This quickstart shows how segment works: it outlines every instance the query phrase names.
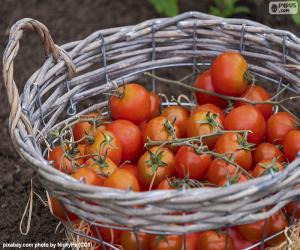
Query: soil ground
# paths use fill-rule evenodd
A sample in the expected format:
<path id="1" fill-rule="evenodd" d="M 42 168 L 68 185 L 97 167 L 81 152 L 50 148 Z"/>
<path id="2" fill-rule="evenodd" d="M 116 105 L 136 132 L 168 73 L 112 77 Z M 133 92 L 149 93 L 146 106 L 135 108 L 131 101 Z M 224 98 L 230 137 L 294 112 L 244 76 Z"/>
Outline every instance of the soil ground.
<path id="1" fill-rule="evenodd" d="M 61 44 L 80 39 L 99 29 L 138 23 L 144 20 L 159 16 L 154 10 L 147 0 L 63 0 L 1 0 L 0 9 L 0 54 L 3 55 L 3 50 L 7 42 L 9 29 L 15 21 L 25 17 L 34 18 L 44 23 L 49 29 L 56 43 Z M 47 208 L 35 197 L 32 216 L 31 228 L 27 236 L 20 235 L 19 224 L 27 201 L 30 188 L 30 181 L 33 177 L 34 190 L 45 199 L 45 192 L 39 183 L 32 168 L 22 161 L 14 149 L 10 139 L 7 127 L 9 110 L 4 86 L 1 77 L 0 84 L 0 122 L 1 126 L 0 137 L 0 244 L 4 242 L 51 242 L 64 241 L 64 233 L 54 233 L 58 221 L 52 217 Z M 15 64 L 15 79 L 21 91 L 24 82 L 41 64 L 44 58 L 39 39 L 33 34 L 26 34 L 21 44 L 21 48 Z M 248 5 L 252 11 L 246 17 L 276 28 L 286 29 L 300 35 L 300 28 L 293 24 L 289 16 L 269 16 L 268 11 L 268 0 L 243 1 L 239 3 Z M 180 11 L 183 12 L 191 10 L 208 12 L 208 6 L 214 1 L 210 0 L 180 0 Z"/>

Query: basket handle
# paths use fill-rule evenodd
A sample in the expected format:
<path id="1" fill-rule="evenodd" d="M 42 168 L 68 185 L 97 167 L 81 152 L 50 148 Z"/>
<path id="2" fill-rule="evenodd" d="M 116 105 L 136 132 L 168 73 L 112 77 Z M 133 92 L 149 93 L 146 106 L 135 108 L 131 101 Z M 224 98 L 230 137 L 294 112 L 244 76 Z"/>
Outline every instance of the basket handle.
<path id="1" fill-rule="evenodd" d="M 68 72 L 68 76 L 70 80 L 75 74 L 75 66 L 64 50 L 55 44 L 46 26 L 40 22 L 36 20 L 28 18 L 24 18 L 15 23 L 12 27 L 10 31 L 9 40 L 4 53 L 3 58 L 3 72 L 4 84 L 6 88 L 9 104 L 11 108 L 9 119 L 9 124 L 10 134 L 12 138 L 14 144 L 16 145 L 16 139 L 14 134 L 14 130 L 16 127 L 19 120 L 21 119 L 30 135 L 32 132 L 32 128 L 27 114 L 22 110 L 21 105 L 20 98 L 17 86 L 14 80 L 14 60 L 17 55 L 19 48 L 19 42 L 23 35 L 23 30 L 33 30 L 38 34 L 42 41 L 45 53 L 47 56 L 51 54 L 56 61 L 59 61 L 61 57 L 65 62 Z"/>

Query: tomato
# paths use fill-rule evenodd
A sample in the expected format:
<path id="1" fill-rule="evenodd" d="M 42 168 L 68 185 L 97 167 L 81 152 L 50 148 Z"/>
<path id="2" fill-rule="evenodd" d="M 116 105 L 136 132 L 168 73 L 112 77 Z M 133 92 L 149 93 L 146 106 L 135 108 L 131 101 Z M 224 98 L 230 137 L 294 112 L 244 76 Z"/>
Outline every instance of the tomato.
<path id="1" fill-rule="evenodd" d="M 267 138 L 268 142 L 276 144 L 282 144 L 284 137 L 291 131 L 296 129 L 298 124 L 296 120 L 292 115 L 287 112 L 279 112 L 271 116 L 267 122 Z"/>
<path id="2" fill-rule="evenodd" d="M 125 169 L 129 171 L 137 178 L 138 178 L 138 167 L 136 165 L 130 164 L 123 164 L 125 165 L 120 165 L 119 168 Z"/>
<path id="3" fill-rule="evenodd" d="M 216 113 L 212 113 L 204 111 L 198 111 L 192 113 L 188 120 L 188 125 L 187 136 L 190 137 L 201 136 L 217 132 L 222 129 L 223 125 L 218 116 Z M 219 137 L 220 136 L 210 136 L 212 137 L 203 138 L 202 140 L 203 144 L 207 145 L 210 149 L 214 146 Z"/>
<path id="4" fill-rule="evenodd" d="M 122 155 L 122 148 L 120 140 L 115 134 L 107 130 L 102 130 L 101 132 L 96 134 L 93 143 L 89 144 L 86 145 L 85 152 L 86 155 L 90 154 L 94 154 L 102 156 L 107 154 L 107 158 L 108 157 L 114 162 L 118 165 L 120 163 Z"/>
<path id="5" fill-rule="evenodd" d="M 200 233 L 191 233 L 184 236 L 186 237 L 185 242 L 186 240 L 186 250 L 197 250 L 197 242 L 199 234 Z"/>
<path id="6" fill-rule="evenodd" d="M 97 238 L 99 233 L 101 237 L 103 241 L 104 241 L 111 244 L 120 244 L 121 242 L 121 236 L 122 230 L 107 228 L 105 227 L 95 226 L 91 228 L 92 230 L 91 235 Z M 101 249 L 103 248 L 98 248 Z"/>
<path id="7" fill-rule="evenodd" d="M 242 95 L 247 88 L 248 84 L 245 78 L 245 74 L 248 68 L 248 65 L 243 56 L 237 52 L 230 51 L 220 54 L 213 62 L 211 68 L 211 77 L 213 86 L 216 92 L 222 94 L 232 96 L 238 96 Z"/>
<path id="8" fill-rule="evenodd" d="M 133 191 L 138 192 L 140 191 L 140 186 L 137 179 L 129 170 L 123 169 L 118 169 L 110 176 L 104 181 L 103 186 L 113 188 L 120 189 L 129 190 L 129 189 Z"/>
<path id="9" fill-rule="evenodd" d="M 251 86 L 248 86 L 246 90 L 242 95 L 241 97 L 243 97 L 251 101 L 266 101 L 270 99 L 271 97 L 269 93 L 263 88 L 259 86 L 255 85 Z M 256 104 L 255 107 L 261 112 L 265 119 L 267 121 L 272 114 L 272 108 L 273 108 L 271 104 L 267 104 L 263 103 L 265 104 Z M 247 104 L 242 102 L 238 102 L 237 101 L 236 106 L 240 106 L 245 104 Z"/>
<path id="10" fill-rule="evenodd" d="M 248 141 L 251 143 L 260 144 L 263 140 L 265 136 L 266 130 L 266 123 L 264 118 L 260 112 L 254 106 L 248 105 L 243 105 L 233 109 L 226 117 L 224 122 L 224 126 L 226 130 L 249 130 L 253 133 L 248 133 Z"/>
<path id="11" fill-rule="evenodd" d="M 284 167 L 278 162 L 277 162 L 275 158 L 272 160 L 263 160 L 257 163 L 257 164 L 254 169 L 252 174 L 254 178 L 255 177 L 258 177 L 263 175 L 267 175 L 267 174 L 279 172 L 284 170 Z"/>
<path id="12" fill-rule="evenodd" d="M 162 190 L 169 190 L 176 189 L 170 185 L 170 183 L 169 179 L 165 179 L 161 181 L 157 188 L 157 189 Z"/>
<path id="13" fill-rule="evenodd" d="M 199 92 L 196 92 L 195 95 L 196 95 L 197 103 L 200 104 L 204 104 L 208 103 L 213 104 L 223 109 L 228 105 L 228 102 L 225 100 L 219 97 L 203 93 Z M 197 78 L 194 84 L 195 87 L 214 92 L 215 91 L 211 80 L 211 71 L 209 70 L 207 70 L 197 77 Z"/>
<path id="14" fill-rule="evenodd" d="M 286 218 L 282 211 L 278 211 L 270 217 L 270 229 L 269 234 L 270 236 L 278 233 L 282 231 L 287 227 L 288 227 L 288 223 Z M 286 237 L 284 233 L 284 232 L 277 236 L 267 241 L 267 244 L 271 246 L 276 246 L 285 241 L 286 241 Z"/>
<path id="15" fill-rule="evenodd" d="M 191 114 L 192 114 L 199 111 L 209 112 L 213 113 L 218 114 L 218 117 L 222 124 L 224 123 L 225 116 L 223 111 L 217 106 L 213 104 L 207 103 L 208 104 L 204 104 L 199 106 L 197 106 L 194 110 L 193 109 Z"/>
<path id="16" fill-rule="evenodd" d="M 122 249 L 125 250 L 149 250 L 150 248 L 150 240 L 149 242 L 150 236 L 146 234 L 141 232 L 136 234 L 138 235 L 136 236 L 133 232 L 127 231 L 122 231 L 121 236 L 121 241 Z M 140 244 L 140 249 L 139 247 Z M 137 240 L 138 237 L 138 241 Z"/>
<path id="17" fill-rule="evenodd" d="M 126 161 L 127 160 L 131 161 L 135 161 L 139 156 L 141 152 L 141 148 L 143 147 L 143 139 L 142 134 L 140 130 L 136 125 L 129 121 L 125 120 L 116 120 L 107 126 L 107 130 L 110 131 L 117 136 L 120 140 L 121 145 L 122 149 L 122 161 Z"/>
<path id="18" fill-rule="evenodd" d="M 146 127 L 143 136 L 146 143 L 148 137 L 152 140 L 157 141 L 161 141 L 168 140 L 170 141 L 175 139 L 181 137 L 181 133 L 177 125 L 172 123 L 173 122 L 167 119 L 167 118 L 162 116 L 158 116 L 149 121 Z"/>
<path id="19" fill-rule="evenodd" d="M 175 123 L 178 127 L 181 133 L 181 137 L 185 137 L 187 129 L 187 120 L 189 116 L 189 111 L 185 108 L 181 106 L 177 105 L 175 106 L 170 106 L 166 108 L 163 110 L 161 115 L 164 117 L 165 117 L 170 121 Z"/>
<path id="20" fill-rule="evenodd" d="M 261 161 L 264 160 L 270 160 L 274 158 L 280 163 L 283 163 L 284 161 L 284 157 L 281 151 L 273 144 L 265 142 L 266 143 L 262 143 L 256 147 L 255 151 L 253 153 L 253 163 L 256 164 Z"/>
<path id="21" fill-rule="evenodd" d="M 197 243 L 198 250 L 226 250 L 234 250 L 234 248 L 232 240 L 230 236 L 228 234 L 227 245 L 226 244 L 226 238 L 227 236 L 225 234 L 216 232 L 217 231 L 206 231 L 201 233 L 200 232 Z"/>
<path id="22" fill-rule="evenodd" d="M 173 235 L 161 236 L 157 235 L 156 237 L 155 235 L 150 237 L 150 249 L 153 250 L 181 250 L 182 248 L 182 236 L 178 235 Z"/>
<path id="23" fill-rule="evenodd" d="M 229 175 L 229 178 L 228 176 L 224 177 L 221 179 L 220 180 L 217 184 L 217 186 L 222 187 L 231 185 L 248 181 L 248 180 L 246 176 L 240 173 L 236 173 L 238 174 L 233 174 Z"/>
<path id="24" fill-rule="evenodd" d="M 98 186 L 102 185 L 105 179 L 105 178 L 97 174 L 93 169 L 87 167 L 83 167 L 78 169 L 73 173 L 71 175 L 72 177 L 83 182 L 83 183 L 93 185 L 98 185 Z"/>
<path id="25" fill-rule="evenodd" d="M 225 161 L 221 159 L 215 158 L 211 163 L 208 170 L 208 174 L 207 177 L 208 181 L 217 185 L 223 178 L 226 178 L 227 174 L 232 175 L 235 173 L 236 169 L 236 168 L 234 165 L 230 164 Z"/>
<path id="26" fill-rule="evenodd" d="M 132 84 L 127 84 L 118 88 L 117 92 L 118 92 L 119 96 L 111 96 L 110 101 L 110 107 L 111 115 L 113 119 L 123 119 L 128 120 L 136 124 L 139 124 L 144 121 L 149 117 L 151 110 L 151 105 L 150 96 L 148 92 L 144 87 L 140 85 L 135 83 L 130 83 Z"/>
<path id="27" fill-rule="evenodd" d="M 59 200 L 51 196 L 50 196 L 48 201 L 50 210 L 51 213 L 56 216 L 60 218 L 61 219 L 66 221 L 68 216 L 70 221 L 73 221 L 77 219 L 78 218 L 76 215 L 71 212 L 67 211 L 67 210 L 62 204 Z"/>
<path id="28" fill-rule="evenodd" d="M 300 200 L 298 201 L 292 201 L 288 203 L 285 207 L 286 211 L 288 215 L 297 219 L 300 219 Z"/>
<path id="29" fill-rule="evenodd" d="M 141 157 L 138 162 L 138 178 L 141 184 L 145 186 L 149 187 L 153 178 L 153 186 L 156 187 L 161 181 L 167 177 L 171 177 L 175 175 L 175 159 L 174 155 L 170 149 L 163 147 L 152 147 L 149 151 L 145 152 Z"/>
<path id="30" fill-rule="evenodd" d="M 235 227 L 230 227 L 229 230 L 229 234 L 232 240 L 233 240 L 234 248 L 236 250 L 242 250 L 251 247 L 253 244 L 254 243 L 246 240 L 245 240 Z M 260 250 L 260 246 L 259 246 L 250 249 L 256 250 Z"/>
<path id="31" fill-rule="evenodd" d="M 237 228 L 239 232 L 243 237 L 245 239 L 252 242 L 257 242 L 261 240 L 264 235 L 265 237 L 265 238 L 269 235 L 270 229 L 270 223 L 269 219 L 265 220 L 261 220 L 247 224 L 245 224 L 237 226 Z"/>
<path id="32" fill-rule="evenodd" d="M 49 153 L 48 160 L 53 161 L 54 167 L 59 170 L 65 173 L 71 173 L 82 164 L 84 163 L 84 159 L 82 158 L 74 159 L 74 158 L 82 156 L 78 148 L 67 149 L 67 147 L 63 150 L 62 146 L 58 146 L 49 151 Z"/>
<path id="33" fill-rule="evenodd" d="M 220 154 L 232 154 L 235 162 L 242 167 L 247 170 L 251 168 L 252 162 L 252 157 L 249 146 L 247 143 L 246 138 L 238 134 L 230 132 L 231 133 L 226 133 L 219 138 L 215 145 L 215 151 Z"/>
<path id="34" fill-rule="evenodd" d="M 161 103 L 160 96 L 154 92 L 149 92 L 151 106 L 150 113 L 148 117 L 149 120 L 155 117 L 160 115 L 160 107 Z"/>
<path id="35" fill-rule="evenodd" d="M 300 150 L 300 130 L 292 130 L 294 131 L 290 131 L 284 138 L 283 143 L 283 151 L 285 156 L 289 161 L 293 161 L 296 157 L 297 154 Z"/>
<path id="36" fill-rule="evenodd" d="M 197 154 L 192 147 L 184 146 L 178 150 L 178 151 L 175 158 L 176 173 L 178 177 L 182 178 L 187 177 L 192 179 L 201 180 L 202 180 L 206 177 L 209 166 L 211 162 L 211 156 L 210 156 L 206 154 Z"/>
<path id="37" fill-rule="evenodd" d="M 97 174 L 102 176 L 104 177 L 108 177 L 118 169 L 118 167 L 112 160 L 107 157 L 93 157 L 95 158 L 90 158 L 89 160 L 85 162 L 85 166 L 86 166 L 94 170 Z"/>

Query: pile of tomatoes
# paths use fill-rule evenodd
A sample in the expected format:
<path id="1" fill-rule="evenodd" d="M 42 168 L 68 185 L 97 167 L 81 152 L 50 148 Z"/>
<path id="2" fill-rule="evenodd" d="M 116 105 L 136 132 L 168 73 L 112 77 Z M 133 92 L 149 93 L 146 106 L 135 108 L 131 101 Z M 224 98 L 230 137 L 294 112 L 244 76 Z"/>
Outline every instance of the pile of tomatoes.
<path id="1" fill-rule="evenodd" d="M 272 113 L 274 109 L 270 94 L 262 87 L 255 84 L 249 84 L 248 64 L 240 54 L 235 52 L 225 52 L 216 57 L 210 69 L 200 74 L 194 84 L 200 91 L 195 92 L 198 106 L 191 110 L 179 104 L 162 108 L 159 95 L 148 91 L 142 85 L 130 83 L 120 87 L 112 93 L 109 103 L 109 117 L 96 113 L 91 113 L 81 117 L 72 127 L 72 135 L 71 139 L 61 141 L 60 145 L 50 150 L 48 159 L 52 161 L 54 167 L 87 184 L 134 191 L 138 192 L 157 189 L 175 189 L 190 188 L 188 179 L 201 183 L 209 183 L 211 188 L 231 185 L 267 174 L 282 171 L 289 162 L 295 159 L 297 153 L 300 149 L 300 133 L 298 120 L 289 112 Z M 230 228 L 227 240 L 223 229 L 189 234 L 185 240 L 188 250 L 221 249 L 232 249 L 239 250 L 252 245 L 260 240 L 283 230 L 288 224 L 288 218 L 293 213 L 296 218 L 300 218 L 300 205 L 292 201 L 283 209 L 273 215 L 268 219 Z M 164 236 L 139 233 L 138 236 L 142 249 L 156 250 L 163 249 L 182 249 L 183 236 L 175 235 Z M 103 240 L 121 246 L 126 250 L 138 249 L 137 239 L 132 232 L 115 230 L 98 227 Z M 65 220 L 65 214 L 59 201 L 51 196 L 52 213 Z M 284 234 L 280 234 L 264 244 L 274 246 L 285 240 Z M 79 219 L 69 211 L 67 216 L 74 221 Z"/>

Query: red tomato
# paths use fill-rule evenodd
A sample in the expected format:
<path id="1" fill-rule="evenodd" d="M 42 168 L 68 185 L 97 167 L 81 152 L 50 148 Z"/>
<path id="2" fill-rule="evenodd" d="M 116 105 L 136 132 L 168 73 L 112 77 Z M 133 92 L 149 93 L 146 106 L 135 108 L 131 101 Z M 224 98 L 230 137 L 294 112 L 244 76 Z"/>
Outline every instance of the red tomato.
<path id="1" fill-rule="evenodd" d="M 226 235 L 222 233 L 219 233 L 215 231 L 206 231 L 201 233 L 200 232 L 197 243 L 198 250 L 226 250 L 234 250 L 234 246 L 232 240 L 230 236 L 228 236 L 227 243 L 227 247 L 226 244 Z"/>
<path id="2" fill-rule="evenodd" d="M 271 116 L 267 122 L 267 138 L 268 142 L 276 144 L 282 144 L 284 137 L 291 131 L 296 129 L 297 127 L 297 122 L 293 116 L 287 112 L 279 112 Z"/>
<path id="3" fill-rule="evenodd" d="M 155 117 L 160 115 L 160 107 L 161 101 L 159 95 L 157 95 L 157 94 L 153 92 L 149 92 L 150 97 L 151 109 L 150 113 L 148 117 L 149 120 Z"/>
<path id="4" fill-rule="evenodd" d="M 101 237 L 103 241 L 104 241 L 111 244 L 120 244 L 121 242 L 121 236 L 122 230 L 107 228 L 105 227 L 96 226 L 91 228 L 92 230 L 91 235 L 97 238 L 99 233 Z M 103 249 L 101 247 L 97 249 Z"/>
<path id="5" fill-rule="evenodd" d="M 150 96 L 148 92 L 144 87 L 140 85 L 135 83 L 130 83 L 132 84 L 127 84 L 118 88 L 118 92 L 120 93 L 120 97 L 115 96 L 111 96 L 110 101 L 110 109 L 113 119 L 123 119 L 128 120 L 136 124 L 139 124 L 144 121 L 149 117 L 151 110 L 151 105 Z"/>
<path id="6" fill-rule="evenodd" d="M 254 178 L 255 177 L 260 177 L 260 176 L 269 174 L 272 172 L 274 173 L 285 170 L 284 169 L 284 168 L 279 162 L 271 160 L 263 160 L 259 162 L 258 162 L 254 169 L 252 174 Z"/>
<path id="7" fill-rule="evenodd" d="M 144 137 L 145 142 L 147 141 L 147 137 L 155 141 L 173 140 L 177 138 L 181 137 L 181 133 L 180 130 L 176 124 L 172 124 L 172 121 L 168 120 L 167 118 L 162 116 L 159 116 L 154 118 L 148 122 L 143 135 Z"/>
<path id="8" fill-rule="evenodd" d="M 129 171 L 137 178 L 138 178 L 138 167 L 136 165 L 130 164 L 123 164 L 125 165 L 121 165 L 119 168 L 128 170 Z"/>
<path id="9" fill-rule="evenodd" d="M 82 164 L 84 163 L 84 159 L 83 158 L 73 159 L 73 158 L 82 156 L 80 152 L 77 148 L 71 149 L 67 149 L 66 147 L 63 151 L 62 146 L 58 146 L 49 151 L 49 153 L 48 160 L 53 161 L 54 165 L 55 168 L 65 173 L 71 173 Z"/>
<path id="10" fill-rule="evenodd" d="M 234 161 L 242 167 L 247 170 L 251 168 L 252 162 L 252 156 L 249 148 L 248 148 L 246 139 L 241 136 L 241 135 L 234 133 L 225 133 L 224 135 L 220 136 L 220 137 L 216 143 L 215 148 L 214 148 L 217 153 L 222 154 L 232 154 L 233 156 Z"/>
<path id="11" fill-rule="evenodd" d="M 248 64 L 247 63 L 241 54 L 232 51 L 228 51 L 221 54 L 213 61 L 211 68 L 211 77 L 213 86 L 216 92 L 222 94 L 232 96 L 240 96 L 246 89 L 248 85 L 247 81 L 245 79 L 245 74 L 248 68 Z"/>
<path id="12" fill-rule="evenodd" d="M 234 247 L 235 250 L 242 250 L 250 247 L 255 243 L 245 240 L 235 227 L 230 227 L 229 230 L 229 234 L 233 241 Z M 251 250 L 260 250 L 260 247 L 258 246 L 254 248 L 251 248 Z"/>
<path id="13" fill-rule="evenodd" d="M 251 101 L 266 101 L 270 99 L 271 97 L 269 93 L 263 88 L 259 86 L 255 85 L 251 86 L 248 86 L 246 90 L 241 97 L 243 97 Z M 272 105 L 270 104 L 256 104 L 255 107 L 261 112 L 265 119 L 267 121 L 272 114 Z M 237 101 L 236 106 L 240 106 L 248 103 L 238 102 Z"/>
<path id="14" fill-rule="evenodd" d="M 157 189 L 162 190 L 171 190 L 175 188 L 171 186 L 169 180 L 167 179 L 165 179 L 161 181 L 157 188 Z"/>
<path id="15" fill-rule="evenodd" d="M 219 182 L 229 174 L 230 176 L 234 174 L 236 170 L 236 167 L 233 165 L 229 164 L 225 161 L 221 159 L 217 159 L 216 157 L 211 163 L 208 170 L 208 175 L 207 177 L 208 181 L 217 185 Z"/>
<path id="16" fill-rule="evenodd" d="M 248 105 L 243 105 L 233 109 L 226 117 L 224 122 L 224 126 L 226 130 L 248 130 L 252 131 L 252 133 L 248 133 L 248 142 L 258 144 L 262 142 L 265 136 L 266 130 L 266 123 L 264 118 L 260 112 L 254 106 Z"/>
<path id="17" fill-rule="evenodd" d="M 90 158 L 89 160 L 85 162 L 85 166 L 86 166 L 94 170 L 97 174 L 102 176 L 104 177 L 108 177 L 118 169 L 118 167 L 112 160 L 107 157 L 99 157 L 97 158 Z"/>
<path id="18" fill-rule="evenodd" d="M 192 113 L 188 120 L 188 125 L 187 136 L 189 137 L 202 136 L 220 131 L 222 129 L 223 125 L 217 114 L 204 111 L 198 111 Z M 211 149 L 215 144 L 219 137 L 220 136 L 214 136 L 212 137 L 203 138 L 201 141 Z"/>
<path id="19" fill-rule="evenodd" d="M 265 142 L 266 143 L 262 143 L 256 147 L 255 151 L 253 153 L 253 163 L 256 164 L 261 161 L 264 160 L 272 160 L 274 157 L 279 163 L 283 163 L 284 161 L 284 157 L 281 151 L 273 144 Z"/>
<path id="20" fill-rule="evenodd" d="M 104 181 L 103 186 L 113 188 L 120 189 L 129 190 L 129 189 L 133 191 L 138 192 L 140 191 L 140 186 L 136 177 L 129 171 L 125 169 L 119 169 L 116 171 Z"/>
<path id="21" fill-rule="evenodd" d="M 102 132 L 96 134 L 94 141 L 92 144 L 87 144 L 85 151 L 85 154 L 94 154 L 102 156 L 106 154 L 110 159 L 118 165 L 120 163 L 122 155 L 122 148 L 120 140 L 115 134 L 107 130 L 100 131 Z"/>
<path id="22" fill-rule="evenodd" d="M 186 250 L 197 250 L 197 242 L 199 234 L 200 233 L 189 233 L 191 234 L 187 234 L 186 237 Z"/>
<path id="23" fill-rule="evenodd" d="M 105 179 L 105 178 L 97 174 L 94 170 L 87 167 L 83 167 L 81 168 L 76 170 L 71 176 L 78 180 L 79 180 L 85 183 L 85 184 L 96 185 L 100 186 L 103 182 Z"/>
<path id="24" fill-rule="evenodd" d="M 73 221 L 77 219 L 78 217 L 74 214 L 68 211 L 67 210 L 61 203 L 60 201 L 55 198 L 50 196 L 49 199 L 49 204 L 50 212 L 54 215 L 60 218 L 61 219 L 66 221 L 68 217 L 70 221 Z"/>
<path id="25" fill-rule="evenodd" d="M 116 120 L 107 126 L 107 130 L 112 132 L 114 134 L 120 139 L 122 150 L 122 161 L 128 160 L 130 161 L 134 161 L 139 157 L 141 152 L 141 148 L 143 147 L 143 139 L 142 134 L 140 130 L 136 125 L 129 121 L 125 120 Z"/>
<path id="26" fill-rule="evenodd" d="M 166 108 L 163 110 L 161 115 L 164 117 L 165 117 L 170 121 L 175 123 L 178 127 L 181 133 L 181 137 L 185 137 L 187 128 L 187 120 L 189 116 L 189 111 L 185 108 L 181 106 L 177 105 L 178 106 L 170 106 Z"/>
<path id="27" fill-rule="evenodd" d="M 157 236 L 156 237 L 155 235 L 150 237 L 150 249 L 153 250 L 181 250 L 182 248 L 182 237 L 179 235 Z"/>
<path id="28" fill-rule="evenodd" d="M 238 173 L 236 174 L 231 174 L 228 178 L 227 176 L 222 178 L 217 184 L 220 188 L 221 187 L 227 186 L 231 185 L 244 182 L 248 181 L 247 177 L 242 174 Z"/>
<path id="29" fill-rule="evenodd" d="M 285 156 L 289 161 L 293 161 L 296 157 L 297 154 L 300 150 L 300 130 L 292 130 L 294 131 L 290 131 L 284 138 L 283 143 L 283 151 Z"/>
<path id="30" fill-rule="evenodd" d="M 137 238 L 136 236 L 133 232 L 127 231 L 122 231 L 121 236 L 121 242 L 122 248 L 123 250 L 149 250 L 150 248 L 150 236 L 146 234 L 141 232 L 137 234 Z M 139 249 L 139 245 L 140 243 L 140 249 Z M 137 240 L 138 237 L 138 241 Z"/>
<path id="31" fill-rule="evenodd" d="M 237 228 L 239 232 L 243 237 L 245 239 L 254 243 L 260 241 L 265 234 L 265 238 L 268 234 L 269 236 L 270 228 L 270 223 L 269 219 L 265 220 L 262 220 L 254 222 L 247 224 L 237 226 Z"/>
<path id="32" fill-rule="evenodd" d="M 178 151 L 175 158 L 176 168 L 176 173 L 178 177 L 182 178 L 187 177 L 191 179 L 203 180 L 206 177 L 209 166 L 211 162 L 211 156 L 210 156 L 206 154 L 197 154 L 194 150 L 193 148 L 186 146 L 182 146 Z"/>
<path id="33" fill-rule="evenodd" d="M 153 186 L 155 187 L 164 179 L 167 177 L 171 177 L 175 175 L 175 158 L 173 153 L 168 148 L 160 147 L 153 147 L 142 155 L 138 162 L 138 178 L 141 184 L 147 187 L 149 187 L 154 177 Z"/>
<path id="34" fill-rule="evenodd" d="M 282 211 L 278 211 L 270 217 L 270 227 L 269 236 L 276 234 L 282 231 L 287 227 L 288 227 L 288 223 L 286 218 Z M 285 241 L 286 241 L 286 237 L 284 233 L 284 232 L 277 236 L 267 241 L 267 244 L 271 246 L 276 246 Z"/>
<path id="35" fill-rule="evenodd" d="M 218 117 L 223 125 L 225 117 L 225 116 L 223 111 L 217 106 L 213 104 L 208 103 L 206 104 L 205 104 L 198 106 L 193 110 L 191 114 L 192 114 L 199 111 L 209 112 L 213 113 L 218 114 Z"/>
<path id="36" fill-rule="evenodd" d="M 196 92 L 196 98 L 199 105 L 209 103 L 213 104 L 223 109 L 228 105 L 228 102 L 225 100 L 219 97 L 203 93 L 199 92 Z M 207 70 L 197 77 L 197 78 L 194 84 L 195 87 L 214 92 L 215 91 L 211 81 L 211 74 L 210 70 Z"/>
<path id="37" fill-rule="evenodd" d="M 298 201 L 292 201 L 288 203 L 285 207 L 286 211 L 288 215 L 297 219 L 300 219 L 300 201 L 296 202 Z"/>

